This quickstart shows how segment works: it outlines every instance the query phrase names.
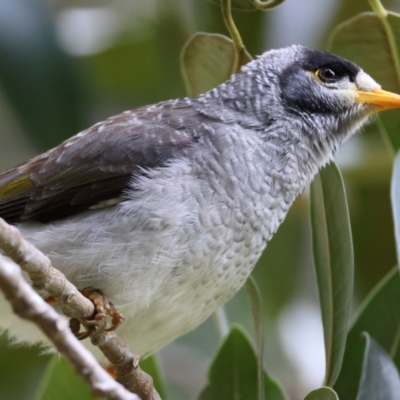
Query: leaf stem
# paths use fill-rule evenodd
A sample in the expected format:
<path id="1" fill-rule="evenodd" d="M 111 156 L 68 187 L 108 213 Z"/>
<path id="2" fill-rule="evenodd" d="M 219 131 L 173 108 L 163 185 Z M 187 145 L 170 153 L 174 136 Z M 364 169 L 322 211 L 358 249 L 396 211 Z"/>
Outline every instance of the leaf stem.
<path id="1" fill-rule="evenodd" d="M 394 338 L 390 351 L 390 357 L 391 357 L 393 361 L 395 357 L 399 347 L 400 341 L 400 327 L 399 327 Z"/>
<path id="2" fill-rule="evenodd" d="M 380 135 L 383 139 L 384 144 L 389 154 L 391 155 L 392 159 L 395 157 L 396 153 L 396 149 L 392 142 L 390 138 L 390 136 L 385 127 L 380 117 L 378 117 L 376 121 L 376 126 L 378 131 Z"/>
<path id="3" fill-rule="evenodd" d="M 213 317 L 216 329 L 218 336 L 221 341 L 228 335 L 229 331 L 229 321 L 224 308 L 222 305 L 219 309 L 213 313 Z"/>
<path id="4" fill-rule="evenodd" d="M 376 15 L 381 21 L 385 30 L 387 37 L 389 47 L 395 66 L 396 74 L 399 86 L 400 84 L 400 62 L 399 55 L 397 49 L 396 40 L 391 27 L 388 20 L 389 13 L 383 6 L 380 0 L 368 0 L 370 5 L 372 9 Z"/>
<path id="5" fill-rule="evenodd" d="M 284 0 L 265 0 L 267 1 L 259 0 L 252 0 L 252 2 L 253 6 L 259 10 L 264 11 L 266 11 L 275 7 L 276 7 L 284 2 Z"/>
<path id="6" fill-rule="evenodd" d="M 380 0 L 368 0 L 369 3 L 372 9 L 377 16 L 382 19 L 386 18 L 388 14 L 387 10 L 384 8 Z"/>
<path id="7" fill-rule="evenodd" d="M 262 299 L 260 291 L 254 278 L 250 275 L 246 281 L 245 286 L 251 305 L 256 335 L 257 365 L 258 400 L 265 400 L 264 389 L 264 368 L 263 364 L 264 354 L 264 324 L 263 320 Z"/>
<path id="8" fill-rule="evenodd" d="M 242 56 L 245 52 L 245 47 L 242 40 L 240 33 L 236 26 L 232 16 L 231 9 L 231 0 L 221 0 L 221 5 L 222 13 L 225 25 L 233 42 L 235 50 L 235 58 L 234 62 L 232 66 L 232 74 L 238 72 L 240 66 L 240 61 Z"/>

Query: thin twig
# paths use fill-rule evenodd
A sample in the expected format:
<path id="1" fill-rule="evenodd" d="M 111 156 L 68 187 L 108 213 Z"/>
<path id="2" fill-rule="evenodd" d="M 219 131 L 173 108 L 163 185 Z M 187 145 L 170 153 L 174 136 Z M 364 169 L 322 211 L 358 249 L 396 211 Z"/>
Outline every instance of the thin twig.
<path id="1" fill-rule="evenodd" d="M 213 314 L 214 323 L 217 331 L 218 336 L 221 341 L 225 339 L 225 338 L 228 334 L 230 329 L 230 326 L 228 318 L 226 314 L 225 308 L 222 306 L 216 310 Z"/>
<path id="2" fill-rule="evenodd" d="M 79 375 L 83 377 L 92 390 L 93 394 L 97 396 L 101 396 L 111 400 L 140 400 L 138 396 L 128 391 L 120 384 L 113 379 L 99 364 L 90 351 L 85 348 L 82 344 L 73 334 L 69 328 L 68 320 L 63 316 L 59 314 L 36 293 L 23 277 L 20 268 L 12 261 L 0 255 L 0 288 L 7 299 L 11 304 L 15 313 L 22 318 L 35 323 L 51 341 L 60 353 L 64 354 L 71 363 Z"/>
<path id="3" fill-rule="evenodd" d="M 89 328 L 87 321 L 95 312 L 93 303 L 81 294 L 73 284 L 69 282 L 61 272 L 51 266 L 49 258 L 24 239 L 16 228 L 8 224 L 0 217 L 0 249 L 29 275 L 33 287 L 38 290 L 43 290 L 56 299 L 64 314 L 69 317 L 78 319 L 84 327 Z M 144 400 L 161 400 L 153 385 L 152 378 L 141 370 L 138 364 L 139 357 L 131 352 L 123 340 L 114 332 L 106 332 L 100 328 L 91 335 L 92 343 L 100 349 L 115 369 L 117 380 L 123 384 L 127 389 L 137 394 Z"/>
<path id="4" fill-rule="evenodd" d="M 94 314 L 95 310 L 93 303 L 81 294 L 73 284 L 69 282 L 63 274 L 58 270 L 52 267 L 50 259 L 30 243 L 23 239 L 18 229 L 8 224 L 0 217 L 0 249 L 26 272 L 27 272 L 32 282 L 32 286 L 38 290 L 43 290 L 55 298 L 65 314 L 72 318 L 77 318 L 82 324 L 86 326 L 86 320 Z"/>

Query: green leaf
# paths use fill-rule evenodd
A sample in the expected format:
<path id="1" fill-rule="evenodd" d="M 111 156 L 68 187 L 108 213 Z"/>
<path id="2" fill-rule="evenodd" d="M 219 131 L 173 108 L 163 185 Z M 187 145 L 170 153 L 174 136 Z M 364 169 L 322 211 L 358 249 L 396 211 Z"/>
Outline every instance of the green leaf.
<path id="1" fill-rule="evenodd" d="M 209 370 L 209 383 L 199 396 L 199 400 L 219 400 L 224 399 L 247 400 L 259 400 L 257 388 L 257 359 L 252 346 L 247 336 L 241 327 L 237 326 L 233 326 L 229 334 L 220 348 Z M 270 377 L 264 371 L 264 391 L 266 400 L 284 400 L 285 397 L 278 383 Z"/>
<path id="2" fill-rule="evenodd" d="M 393 171 L 391 185 L 391 198 L 393 214 L 393 218 L 395 229 L 396 246 L 397 252 L 397 256 L 398 264 L 400 265 L 400 214 L 400 152 L 398 152 L 396 156 L 395 161 L 393 167 Z"/>
<path id="3" fill-rule="evenodd" d="M 361 379 L 359 389 L 356 400 L 398 400 L 400 393 L 400 379 L 396 367 L 389 356 L 379 344 L 366 333 L 364 335 L 366 341 L 365 348 L 365 352 Z"/>
<path id="4" fill-rule="evenodd" d="M 373 13 L 362 13 L 347 21 L 337 26 L 331 35 L 329 49 L 333 52 L 353 61 L 359 65 L 377 81 L 385 89 L 393 92 L 400 93 L 400 65 L 399 58 L 400 44 L 398 38 L 400 38 L 400 19 L 398 14 L 388 12 L 387 18 L 380 18 Z M 392 146 L 396 151 L 400 149 L 400 113 L 396 110 L 391 110 L 380 114 L 380 118 L 383 124 L 383 132 L 386 132 Z"/>
<path id="5" fill-rule="evenodd" d="M 165 385 L 160 366 L 158 356 L 154 354 L 140 361 L 140 366 L 142 370 L 150 375 L 153 379 L 154 386 L 157 391 L 162 399 L 165 400 L 167 399 Z"/>
<path id="6" fill-rule="evenodd" d="M 354 269 L 353 260 L 353 250 L 348 211 L 344 187 L 340 173 L 335 164 L 331 163 L 320 171 L 311 186 L 311 219 L 313 255 L 317 278 L 324 331 L 326 362 L 325 384 L 331 386 L 335 383 L 341 368 L 344 352 L 352 298 Z"/>
<path id="7" fill-rule="evenodd" d="M 385 277 L 370 293 L 360 307 L 355 322 L 349 331 L 343 363 L 342 369 L 334 388 L 341 399 L 355 399 L 356 397 L 361 375 L 365 343 L 362 339 L 362 332 L 368 332 L 391 356 L 398 368 L 400 367 L 400 350 L 399 346 L 400 330 L 400 277 L 398 268 L 394 267 Z"/>
<path id="8" fill-rule="evenodd" d="M 186 43 L 182 50 L 180 62 L 182 75 L 184 80 L 187 92 L 189 96 L 196 96 L 210 90 L 229 79 L 233 71 L 235 59 L 235 50 L 232 40 L 225 36 L 218 34 L 200 33 L 202 32 L 193 35 Z"/>
<path id="9" fill-rule="evenodd" d="M 34 400 L 69 400 L 73 399 L 86 400 L 95 400 L 88 385 L 84 381 L 75 371 L 68 361 L 64 357 L 57 355 L 53 355 L 51 366 L 47 380 L 43 382 L 43 387 L 41 391 Z"/>
<path id="10" fill-rule="evenodd" d="M 264 339 L 263 324 L 263 318 L 262 299 L 261 294 L 256 282 L 251 275 L 247 280 L 245 285 L 248 296 L 251 304 L 255 329 L 256 335 L 256 345 L 257 353 L 256 351 L 257 363 L 257 374 L 258 396 L 258 400 L 264 400 L 263 379 L 263 357 L 264 353 L 263 348 Z"/>
<path id="11" fill-rule="evenodd" d="M 321 388 L 314 390 L 307 395 L 304 400 L 339 400 L 339 399 L 335 391 L 329 387 L 321 387 Z"/>
<path id="12" fill-rule="evenodd" d="M 35 400 L 37 395 L 41 390 L 44 381 L 46 381 L 50 372 L 53 356 L 49 355 L 45 355 L 39 356 L 42 350 L 37 346 L 31 347 L 11 345 L 5 334 L 1 334 L 0 339 L 0 399 L 12 399 Z"/>

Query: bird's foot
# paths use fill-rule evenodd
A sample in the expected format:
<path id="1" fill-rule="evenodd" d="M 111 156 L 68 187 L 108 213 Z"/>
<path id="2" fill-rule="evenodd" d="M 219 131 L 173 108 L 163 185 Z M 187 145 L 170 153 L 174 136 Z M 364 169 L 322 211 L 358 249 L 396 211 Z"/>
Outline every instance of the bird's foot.
<path id="1" fill-rule="evenodd" d="M 114 366 L 111 364 L 104 365 L 102 364 L 103 369 L 105 369 L 105 370 L 112 378 L 117 379 L 117 372 Z"/>
<path id="2" fill-rule="evenodd" d="M 44 298 L 45 302 L 49 304 L 50 305 L 55 306 L 53 305 L 58 305 L 58 302 L 56 298 L 52 296 L 48 296 Z"/>
<path id="3" fill-rule="evenodd" d="M 101 327 L 103 330 L 108 332 L 116 329 L 123 322 L 124 318 L 122 314 L 117 310 L 109 300 L 106 295 L 99 290 L 89 287 L 81 290 L 81 293 L 90 300 L 92 301 L 95 307 L 95 313 L 91 318 L 87 320 L 87 330 L 83 332 L 80 332 L 80 323 L 77 319 L 73 318 L 70 319 L 70 327 L 72 331 L 79 340 L 82 340 L 90 336 L 91 333 L 97 330 Z M 107 322 L 107 316 L 111 317 L 111 324 L 106 326 Z"/>

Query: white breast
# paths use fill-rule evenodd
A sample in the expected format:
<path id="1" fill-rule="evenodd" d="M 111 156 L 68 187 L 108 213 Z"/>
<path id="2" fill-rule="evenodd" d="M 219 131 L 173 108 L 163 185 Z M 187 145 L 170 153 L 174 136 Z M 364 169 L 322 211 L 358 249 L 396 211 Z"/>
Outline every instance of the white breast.
<path id="1" fill-rule="evenodd" d="M 50 257 L 54 266 L 59 269 L 79 288 L 92 286 L 101 289 L 125 316 L 125 321 L 118 330 L 132 349 L 140 355 L 158 350 L 179 336 L 195 328 L 221 305 L 231 298 L 245 282 L 266 244 L 281 222 L 295 196 L 294 192 L 282 199 L 271 178 L 265 174 L 264 163 L 243 159 L 233 165 L 227 159 L 214 162 L 216 171 L 226 167 L 222 163 L 229 163 L 229 167 L 239 171 L 229 171 L 230 183 L 225 189 L 221 183 L 221 176 L 207 168 L 206 180 L 192 160 L 181 160 L 168 167 L 157 170 L 135 182 L 135 189 L 129 193 L 129 200 L 109 208 L 89 212 L 76 217 L 46 225 L 27 223 L 19 226 L 25 238 L 30 241 Z M 241 162 L 250 164 L 251 168 L 243 167 Z M 7 326 L 13 331 L 14 321 Z"/>

